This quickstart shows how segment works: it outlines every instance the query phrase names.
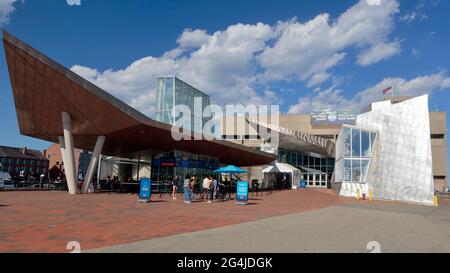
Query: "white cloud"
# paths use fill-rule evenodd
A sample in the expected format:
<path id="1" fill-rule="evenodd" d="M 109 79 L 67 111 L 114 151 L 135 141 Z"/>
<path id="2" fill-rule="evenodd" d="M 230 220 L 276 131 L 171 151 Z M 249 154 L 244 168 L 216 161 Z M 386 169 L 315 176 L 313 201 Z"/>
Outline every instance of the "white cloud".
<path id="1" fill-rule="evenodd" d="M 199 47 L 208 41 L 209 37 L 210 37 L 205 30 L 196 29 L 196 30 L 189 29 L 185 29 L 182 34 L 177 40 L 177 42 L 181 47 L 188 48 L 195 48 Z"/>
<path id="2" fill-rule="evenodd" d="M 414 57 L 420 58 L 422 55 L 422 54 L 421 50 L 417 49 L 418 48 L 413 48 L 411 51 L 411 56 Z"/>
<path id="3" fill-rule="evenodd" d="M 358 59 L 359 64 L 366 64 L 373 63 L 392 56 L 399 52 L 400 46 L 399 42 L 389 41 L 388 37 L 393 28 L 393 16 L 398 12 L 399 6 L 398 2 L 393 0 L 385 0 L 379 5 L 370 5 L 365 1 L 361 1 L 342 14 L 335 20 L 331 20 L 328 14 L 321 14 L 309 21 L 301 23 L 296 19 L 278 24 L 277 31 L 278 36 L 273 46 L 266 48 L 260 57 L 261 66 L 265 68 L 267 79 L 283 79 L 287 77 L 305 79 L 309 78 L 315 73 L 325 73 L 331 68 L 337 65 L 344 57 L 344 50 L 354 47 L 363 50 Z M 325 65 L 316 65 L 321 62 Z"/>
<path id="4" fill-rule="evenodd" d="M 81 4 L 81 0 L 66 0 L 67 4 L 71 6 L 75 6 L 73 5 L 80 6 Z"/>
<path id="5" fill-rule="evenodd" d="M 369 65 L 380 61 L 388 58 L 400 52 L 400 42 L 396 41 L 391 42 L 387 43 L 382 42 L 374 45 L 359 54 L 357 58 L 357 63 L 361 65 Z"/>
<path id="6" fill-rule="evenodd" d="M 207 35 L 204 31 L 202 35 L 195 34 L 195 39 L 186 38 L 195 31 L 185 30 L 178 40 L 180 47 L 167 52 L 160 57 L 146 57 L 135 62 L 126 68 L 117 71 L 109 70 L 102 72 L 78 65 L 73 66 L 72 70 L 104 89 L 110 92 L 149 115 L 153 115 L 154 98 L 157 76 L 175 75 L 211 95 L 214 102 L 223 105 L 227 103 L 267 103 L 276 102 L 277 98 L 273 92 L 266 91 L 259 94 L 255 90 L 256 75 L 254 64 L 255 54 L 263 49 L 268 38 L 272 33 L 272 27 L 261 23 L 253 25 L 238 24 L 230 26 L 225 31 L 218 31 L 211 35 Z M 185 46 L 201 46 L 196 42 L 200 36 L 203 41 L 201 47 L 187 55 L 183 54 Z"/>
<path id="7" fill-rule="evenodd" d="M 330 73 L 320 72 L 312 75 L 307 84 L 307 87 L 311 87 L 316 86 L 323 83 L 324 82 L 328 80 L 331 76 L 331 74 Z"/>
<path id="8" fill-rule="evenodd" d="M 100 71 L 79 65 L 72 66 L 72 70 L 147 114 L 152 115 L 157 77 L 171 75 L 177 76 L 210 95 L 214 103 L 222 105 L 229 103 L 277 103 L 281 100 L 267 85 L 275 80 L 290 81 L 305 81 L 308 87 L 317 87 L 333 77 L 331 69 L 342 63 L 348 54 L 347 50 L 356 49 L 358 54 L 357 64 L 368 65 L 390 57 L 399 52 L 401 44 L 395 39 L 390 41 L 389 36 L 393 28 L 393 17 L 398 11 L 398 2 L 394 0 L 383 0 L 381 5 L 370 6 L 365 0 L 361 0 L 333 21 L 328 14 L 320 14 L 307 22 L 300 22 L 295 18 L 271 26 L 263 23 L 230 25 L 225 29 L 208 34 L 206 30 L 198 29 L 185 29 L 178 38 L 176 47 L 167 51 L 160 56 L 149 56 L 136 61 L 124 69 Z"/>
<path id="9" fill-rule="evenodd" d="M 402 78 L 387 78 L 375 85 L 357 93 L 350 98 L 345 97 L 342 90 L 334 86 L 322 91 L 321 89 L 310 96 L 305 96 L 300 98 L 297 104 L 291 105 L 288 112 L 292 114 L 307 113 L 314 110 L 327 109 L 349 109 L 358 112 L 371 103 L 377 101 L 382 100 L 384 96 L 381 90 L 393 84 L 395 89 L 394 91 L 396 96 L 415 96 L 425 94 L 430 94 L 435 91 L 440 90 L 450 89 L 450 77 L 443 71 L 438 73 L 424 76 L 420 76 L 410 80 Z"/>
<path id="10" fill-rule="evenodd" d="M 404 22 L 409 23 L 416 21 L 421 21 L 425 20 L 429 18 L 427 14 L 425 13 L 425 9 L 429 7 L 435 7 L 439 5 L 442 1 L 440 0 L 418 0 L 415 6 L 414 10 L 409 11 L 399 17 L 400 21 Z"/>
<path id="11" fill-rule="evenodd" d="M 93 69 L 86 67 L 78 65 L 74 65 L 71 69 L 71 70 L 87 79 L 93 79 L 97 77 L 99 73 L 98 73 L 97 69 Z"/>
<path id="12" fill-rule="evenodd" d="M 419 20 L 423 20 L 428 19 L 428 16 L 426 14 L 422 14 L 418 12 L 410 12 L 403 15 L 399 18 L 401 20 L 399 21 L 407 22 L 409 23 L 414 21 L 418 19 Z"/>
<path id="13" fill-rule="evenodd" d="M 0 0 L 0 27 L 2 27 L 8 24 L 9 24 L 10 18 L 11 13 L 13 13 L 15 9 L 13 5 L 16 1 L 17 0 Z"/>

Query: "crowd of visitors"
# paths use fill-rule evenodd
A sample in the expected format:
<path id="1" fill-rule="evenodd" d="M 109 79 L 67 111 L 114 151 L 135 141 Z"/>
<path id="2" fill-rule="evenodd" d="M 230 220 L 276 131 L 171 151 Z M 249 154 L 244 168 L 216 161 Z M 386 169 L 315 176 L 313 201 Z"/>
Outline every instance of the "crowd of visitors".
<path id="1" fill-rule="evenodd" d="M 223 193 L 223 189 L 221 183 L 211 175 L 209 176 L 205 176 L 201 184 L 201 188 L 198 197 L 200 200 L 206 197 L 209 203 L 213 203 L 215 198 L 216 199 Z M 192 176 L 186 175 L 183 183 L 184 193 L 184 203 L 191 203 L 194 198 L 196 182 L 198 178 L 194 175 Z M 175 193 L 175 188 L 174 191 Z"/>

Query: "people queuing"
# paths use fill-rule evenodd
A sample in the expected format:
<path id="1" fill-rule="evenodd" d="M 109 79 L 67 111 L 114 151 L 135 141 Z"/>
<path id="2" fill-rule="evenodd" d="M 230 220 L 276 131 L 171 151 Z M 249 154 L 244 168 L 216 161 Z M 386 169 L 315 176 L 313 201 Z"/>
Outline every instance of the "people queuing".
<path id="1" fill-rule="evenodd" d="M 216 200 L 220 195 L 220 184 L 217 179 L 216 179 L 211 175 L 204 177 L 201 184 L 196 184 L 197 180 L 195 175 L 191 176 L 190 175 L 186 175 L 183 181 L 184 203 L 191 203 L 194 199 L 195 191 L 199 194 L 197 197 L 199 199 L 203 199 L 206 197 L 208 203 L 213 203 L 215 198 Z M 197 191 L 195 190 L 197 186 L 199 186 Z M 175 186 L 174 187 L 173 191 L 176 191 Z M 175 181 L 173 184 L 174 185 Z"/>
<path id="2" fill-rule="evenodd" d="M 191 203 L 191 177 L 188 175 L 186 175 L 186 176 L 183 183 L 184 193 L 184 202 L 187 203 Z"/>

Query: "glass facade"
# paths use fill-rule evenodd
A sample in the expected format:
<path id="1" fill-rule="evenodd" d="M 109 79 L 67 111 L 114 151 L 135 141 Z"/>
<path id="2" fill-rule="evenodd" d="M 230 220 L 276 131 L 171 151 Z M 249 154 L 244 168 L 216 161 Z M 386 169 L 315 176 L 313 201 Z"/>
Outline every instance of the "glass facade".
<path id="1" fill-rule="evenodd" d="M 152 181 L 159 182 L 170 180 L 175 176 L 180 176 L 183 180 L 186 175 L 195 175 L 199 178 L 202 178 L 207 175 L 214 175 L 213 171 L 219 167 L 219 160 L 216 158 L 204 156 L 178 151 L 174 151 L 172 152 L 164 153 L 154 157 L 152 160 L 151 177 Z"/>
<path id="2" fill-rule="evenodd" d="M 327 174 L 327 181 L 330 181 L 332 175 L 334 171 L 335 166 L 335 162 L 334 158 L 321 158 L 307 155 L 299 153 L 286 150 L 280 149 L 278 153 L 278 161 L 282 163 L 287 163 L 297 168 L 304 167 L 314 169 Z"/>
<path id="3" fill-rule="evenodd" d="M 365 183 L 367 180 L 367 175 L 374 148 L 376 137 L 377 136 L 376 132 L 366 130 L 354 127 L 347 126 L 343 126 L 336 147 L 336 156 L 337 154 L 336 163 L 337 168 L 336 177 L 336 181 L 360 183 Z"/>
<path id="4" fill-rule="evenodd" d="M 191 113 L 190 117 L 191 121 L 190 128 L 186 129 L 201 132 L 203 125 L 211 118 L 210 114 L 208 117 L 202 117 L 203 109 L 211 104 L 209 96 L 204 93 L 181 80 L 175 77 L 160 77 L 157 81 L 156 106 L 156 120 L 173 125 L 177 121 L 177 114 L 175 110 L 175 105 L 185 105 L 190 109 Z M 194 104 L 199 102 L 198 107 L 202 111 L 197 113 L 195 110 Z M 195 122 L 197 126 L 193 126 Z"/>
<path id="5" fill-rule="evenodd" d="M 78 171 L 77 178 L 84 178 L 86 174 L 91 158 L 92 154 L 89 152 L 85 150 L 82 150 L 80 153 L 79 157 L 78 166 Z M 94 173 L 97 173 L 97 166 L 95 166 Z"/>

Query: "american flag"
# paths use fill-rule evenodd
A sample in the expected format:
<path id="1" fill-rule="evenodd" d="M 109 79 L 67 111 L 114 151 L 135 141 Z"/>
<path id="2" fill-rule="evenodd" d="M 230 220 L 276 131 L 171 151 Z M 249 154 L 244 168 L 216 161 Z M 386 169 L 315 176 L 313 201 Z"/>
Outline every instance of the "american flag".
<path id="1" fill-rule="evenodd" d="M 392 86 L 390 86 L 388 87 L 384 89 L 383 89 L 382 93 L 383 91 L 383 94 L 388 94 L 386 93 L 392 92 Z"/>

